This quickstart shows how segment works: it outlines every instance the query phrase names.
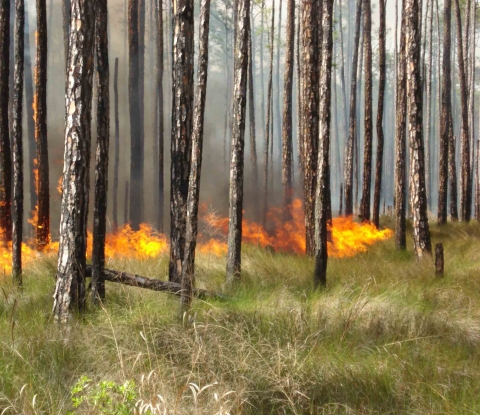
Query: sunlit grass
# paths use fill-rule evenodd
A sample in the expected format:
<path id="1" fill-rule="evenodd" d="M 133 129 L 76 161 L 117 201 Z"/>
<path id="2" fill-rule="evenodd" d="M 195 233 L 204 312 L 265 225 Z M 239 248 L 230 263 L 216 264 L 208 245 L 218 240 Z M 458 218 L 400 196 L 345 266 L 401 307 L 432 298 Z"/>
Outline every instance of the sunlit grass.
<path id="1" fill-rule="evenodd" d="M 306 257 L 280 254 L 250 246 L 244 246 L 242 283 L 229 289 L 230 301 L 197 301 L 188 323 L 179 320 L 179 300 L 171 295 L 107 283 L 107 300 L 103 307 L 75 317 L 68 330 L 58 330 L 51 318 L 56 262 L 54 257 L 38 260 L 25 271 L 23 292 L 13 289 L 8 276 L 1 281 L 0 304 L 0 412 L 15 414 L 66 414 L 70 409 L 70 389 L 83 374 L 95 381 L 110 380 L 121 383 L 134 379 L 142 402 L 154 404 L 172 414 L 469 414 L 480 413 L 480 224 L 467 225 L 450 224 L 443 228 L 432 227 L 432 243 L 443 242 L 445 249 L 445 278 L 435 278 L 433 259 L 416 260 L 412 252 L 412 240 L 409 234 L 407 252 L 395 252 L 393 239 L 372 246 L 366 253 L 350 258 L 329 260 L 327 287 L 317 293 L 312 290 L 313 261 Z M 197 286 L 211 290 L 223 291 L 225 259 L 202 254 L 197 256 Z M 165 257 L 141 261 L 116 258 L 107 262 L 108 267 L 155 278 L 166 278 L 169 258 Z M 386 226 L 393 227 L 392 223 L 384 217 Z"/>

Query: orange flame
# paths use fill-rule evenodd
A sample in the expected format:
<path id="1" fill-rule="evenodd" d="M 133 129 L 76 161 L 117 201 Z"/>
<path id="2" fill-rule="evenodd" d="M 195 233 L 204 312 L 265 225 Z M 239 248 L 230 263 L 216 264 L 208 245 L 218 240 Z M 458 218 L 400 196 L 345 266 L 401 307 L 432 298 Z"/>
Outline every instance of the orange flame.
<path id="1" fill-rule="evenodd" d="M 57 184 L 57 188 L 56 188 L 58 193 L 61 195 L 62 195 L 63 187 L 63 175 L 59 177 Z"/>

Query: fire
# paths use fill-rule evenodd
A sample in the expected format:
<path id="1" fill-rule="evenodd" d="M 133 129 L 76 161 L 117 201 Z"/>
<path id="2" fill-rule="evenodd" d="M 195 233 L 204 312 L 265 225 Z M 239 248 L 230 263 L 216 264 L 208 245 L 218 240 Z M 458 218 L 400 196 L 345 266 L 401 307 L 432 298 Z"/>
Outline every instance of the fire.
<path id="1" fill-rule="evenodd" d="M 36 233 L 37 226 L 38 222 L 38 203 L 33 210 L 31 212 L 31 218 L 27 219 L 28 223 L 32 225 L 34 233 Z M 34 162 L 34 167 L 33 171 L 35 183 L 35 192 L 38 197 L 38 161 L 35 157 Z"/>
<path id="2" fill-rule="evenodd" d="M 57 184 L 57 189 L 56 187 L 58 194 L 62 195 L 63 187 L 63 175 L 59 177 Z"/>

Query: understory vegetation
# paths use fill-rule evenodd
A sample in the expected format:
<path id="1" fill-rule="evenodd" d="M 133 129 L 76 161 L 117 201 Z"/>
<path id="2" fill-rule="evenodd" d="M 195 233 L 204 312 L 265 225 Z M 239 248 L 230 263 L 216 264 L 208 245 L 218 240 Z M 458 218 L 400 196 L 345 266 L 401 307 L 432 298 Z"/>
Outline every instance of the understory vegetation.
<path id="1" fill-rule="evenodd" d="M 436 278 L 433 258 L 417 261 L 413 253 L 410 230 L 408 252 L 396 252 L 393 239 L 377 244 L 355 257 L 329 260 L 327 287 L 317 292 L 312 291 L 313 260 L 303 256 L 282 254 L 245 245 L 242 259 L 243 281 L 227 290 L 231 299 L 224 301 L 194 301 L 192 315 L 180 319 L 178 298 L 170 295 L 107 283 L 107 298 L 102 307 L 74 317 L 68 328 L 61 329 L 51 321 L 52 297 L 55 285 L 56 257 L 41 258 L 25 270 L 23 291 L 14 288 L 8 275 L 2 277 L 0 299 L 0 413 L 9 414 L 212 414 L 480 414 L 480 224 L 450 224 L 441 228 L 432 226 L 432 243 L 443 242 L 445 250 L 445 277 Z M 202 254 L 197 257 L 197 287 L 223 291 L 225 259 Z M 140 261 L 119 258 L 109 260 L 106 267 L 164 279 L 168 272 L 168 255 L 160 259 Z M 385 226 L 394 227 L 390 219 L 383 217 Z"/>

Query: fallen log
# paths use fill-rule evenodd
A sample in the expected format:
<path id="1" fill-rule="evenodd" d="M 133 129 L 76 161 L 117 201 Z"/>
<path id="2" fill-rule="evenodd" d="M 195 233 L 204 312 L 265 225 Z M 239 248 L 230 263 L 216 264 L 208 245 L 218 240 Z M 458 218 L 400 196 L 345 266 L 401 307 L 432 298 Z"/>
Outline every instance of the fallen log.
<path id="1" fill-rule="evenodd" d="M 104 277 L 106 281 L 113 282 L 135 287 L 143 288 L 155 291 L 160 291 L 170 293 L 179 296 L 181 295 L 181 285 L 177 283 L 149 278 L 124 272 L 107 269 L 104 269 Z M 229 297 L 221 293 L 200 289 L 193 289 L 193 296 L 201 299 L 212 298 L 225 300 L 229 298 Z M 91 265 L 87 265 L 85 273 L 86 277 L 91 277 L 92 271 Z"/>

